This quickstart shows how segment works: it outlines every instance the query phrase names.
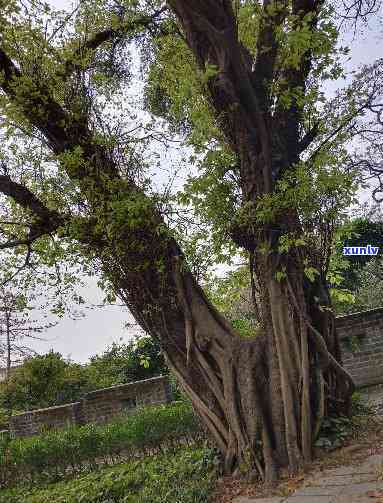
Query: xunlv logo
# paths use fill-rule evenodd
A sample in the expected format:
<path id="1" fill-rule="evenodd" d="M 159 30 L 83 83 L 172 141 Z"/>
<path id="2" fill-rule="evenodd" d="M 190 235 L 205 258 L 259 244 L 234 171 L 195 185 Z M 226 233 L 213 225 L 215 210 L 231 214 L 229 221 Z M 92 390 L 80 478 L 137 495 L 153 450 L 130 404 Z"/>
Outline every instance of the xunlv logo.
<path id="1" fill-rule="evenodd" d="M 377 255 L 379 251 L 379 247 L 374 247 L 370 245 L 365 246 L 367 247 L 344 247 L 343 250 L 343 255 Z"/>

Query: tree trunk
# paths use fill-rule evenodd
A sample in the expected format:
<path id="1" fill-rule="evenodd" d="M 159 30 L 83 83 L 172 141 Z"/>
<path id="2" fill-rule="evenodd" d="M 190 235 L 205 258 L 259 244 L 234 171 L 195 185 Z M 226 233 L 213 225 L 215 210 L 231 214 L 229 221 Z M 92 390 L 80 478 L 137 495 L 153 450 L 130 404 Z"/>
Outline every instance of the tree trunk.
<path id="1" fill-rule="evenodd" d="M 148 225 L 146 232 L 130 230 L 129 236 L 116 235 L 113 242 L 98 249 L 105 272 L 139 323 L 154 337 L 158 337 L 167 362 L 213 437 L 223 456 L 225 471 L 231 473 L 236 470 L 253 474 L 258 471 L 267 482 L 277 479 L 279 467 L 287 467 L 293 475 L 312 457 L 312 446 L 323 418 L 329 408 L 346 411 L 353 389 L 352 379 L 338 362 L 339 352 L 333 316 L 329 311 L 321 312 L 314 295 L 320 290 L 326 293 L 326 287 L 321 277 L 312 286 L 305 276 L 298 256 L 281 257 L 276 253 L 266 256 L 257 252 L 255 263 L 256 274 L 263 288 L 262 307 L 263 333 L 252 339 L 242 338 L 212 306 L 188 270 L 178 246 L 166 233 L 154 235 Z M 281 266 L 282 260 L 287 275 L 277 282 L 275 273 Z M 131 243 L 140 248 L 139 256 L 132 253 Z M 150 264 L 142 270 L 139 266 L 146 258 Z"/>
<path id="2" fill-rule="evenodd" d="M 7 312 L 5 312 L 6 324 L 6 352 L 7 356 L 6 363 L 6 382 L 8 382 L 10 376 L 11 366 L 12 361 L 11 360 L 11 338 L 10 327 L 9 316 Z"/>

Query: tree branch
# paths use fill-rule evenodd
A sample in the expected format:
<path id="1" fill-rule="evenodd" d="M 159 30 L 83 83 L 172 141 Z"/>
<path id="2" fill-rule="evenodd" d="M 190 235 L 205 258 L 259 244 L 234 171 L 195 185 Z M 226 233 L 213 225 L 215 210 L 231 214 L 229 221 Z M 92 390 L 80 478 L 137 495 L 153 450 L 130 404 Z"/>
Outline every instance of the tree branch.
<path id="1" fill-rule="evenodd" d="M 0 81 L 1 88 L 14 104 L 18 105 L 25 116 L 32 124 L 40 130 L 47 139 L 49 145 L 56 154 L 61 153 L 74 145 L 71 139 L 76 133 L 81 137 L 78 124 L 71 120 L 61 106 L 52 99 L 49 91 L 42 82 L 37 82 L 27 78 L 23 79 L 23 75 L 8 55 L 0 48 L 0 74 L 2 73 L 3 77 Z M 20 81 L 23 85 L 18 85 Z"/>
<path id="2" fill-rule="evenodd" d="M 302 153 L 305 149 L 306 150 L 315 139 L 318 134 L 319 130 L 319 123 L 317 123 L 308 131 L 300 141 L 298 147 L 298 154 Z"/>
<path id="3" fill-rule="evenodd" d="M 65 218 L 57 212 L 48 208 L 44 204 L 41 200 L 26 187 L 19 183 L 12 181 L 8 175 L 0 175 L 0 192 L 8 196 L 12 197 L 12 199 L 25 209 L 30 210 L 40 221 L 56 225 L 64 222 Z"/>
<path id="4" fill-rule="evenodd" d="M 77 120 L 63 109 L 53 98 L 51 93 L 44 83 L 39 80 L 24 76 L 0 46 L 0 75 L 3 74 L 3 78 L 0 82 L 0 86 L 12 102 L 17 105 L 27 120 L 43 134 L 47 140 L 49 146 L 56 155 L 76 149 L 81 152 L 84 161 L 75 167 L 77 180 L 82 180 L 91 173 L 95 184 L 101 175 L 114 177 L 118 176 L 118 168 L 110 159 L 104 149 L 98 146 L 89 130 L 84 122 Z M 98 172 L 102 168 L 102 173 Z"/>
<path id="5" fill-rule="evenodd" d="M 49 209 L 41 200 L 26 187 L 19 183 L 12 181 L 8 175 L 0 175 L 0 193 L 10 197 L 23 208 L 31 212 L 34 217 L 34 221 L 29 227 L 29 232 L 27 237 L 22 239 L 9 241 L 0 245 L 0 249 L 15 247 L 21 245 L 29 246 L 38 238 L 44 235 L 49 234 L 56 230 L 60 226 L 67 222 L 67 217 L 54 210 Z"/>
<path id="6" fill-rule="evenodd" d="M 27 252 L 24 261 L 22 265 L 16 268 L 16 269 L 10 276 L 6 276 L 4 280 L 1 282 L 0 286 L 4 286 L 13 280 L 20 272 L 26 268 L 31 266 L 30 260 L 32 251 L 30 246 L 28 243 L 27 248 Z"/>
<path id="7" fill-rule="evenodd" d="M 299 141 L 299 131 L 303 115 L 303 104 L 298 104 L 298 99 L 292 95 L 291 104 L 286 110 L 285 104 L 277 104 L 277 109 L 272 122 L 280 129 L 283 124 L 283 131 L 280 137 L 284 139 L 290 162 L 290 166 L 296 162 L 299 155 L 304 149 L 301 148 L 310 137 L 306 135 L 306 139 Z M 281 93 L 285 90 L 292 91 L 299 90 L 303 96 L 306 90 L 306 82 L 312 67 L 312 53 L 311 49 L 307 49 L 301 57 L 299 64 L 295 67 L 289 66 L 282 71 L 281 79 L 284 83 L 281 87 Z M 322 7 L 324 0 L 293 0 L 292 7 L 292 14 L 295 18 L 292 29 L 298 31 L 309 14 L 313 14 L 308 23 L 312 33 L 316 30 L 320 8 Z M 296 151 L 290 145 L 299 145 Z"/>
<path id="8" fill-rule="evenodd" d="M 270 14 L 267 13 L 267 8 L 272 4 L 271 0 L 264 0 L 263 5 L 263 16 L 261 19 L 261 26 L 257 42 L 257 54 L 253 72 L 252 73 L 252 80 L 255 87 L 260 95 L 266 107 L 270 105 L 270 101 L 269 86 L 273 78 L 275 69 L 275 64 L 278 48 L 276 37 L 276 27 L 281 24 L 288 14 L 288 2 L 285 0 Z"/>
<path id="9" fill-rule="evenodd" d="M 360 22 L 367 23 L 370 16 L 374 14 L 378 14 L 382 4 L 380 0 L 351 0 L 351 2 L 347 2 L 346 0 L 342 0 L 342 6 L 343 10 L 339 10 L 337 14 L 342 20 L 342 24 L 346 22 L 350 22 L 353 26 L 355 35 L 357 28 L 357 24 Z"/>
<path id="10" fill-rule="evenodd" d="M 270 131 L 268 125 L 268 115 L 264 113 L 262 101 L 252 79 L 252 59 L 248 51 L 239 41 L 236 20 L 231 6 L 226 2 L 223 9 L 221 0 L 195 1 L 192 6 L 185 0 L 168 0 L 186 35 L 187 42 L 202 72 L 208 71 L 209 67 L 217 70 L 207 81 L 212 104 L 221 128 L 234 152 L 241 156 L 243 152 L 247 152 L 251 162 L 241 163 L 241 181 L 244 186 L 244 198 L 248 196 L 249 180 L 257 179 L 264 192 L 271 191 L 271 178 Z M 254 162 L 262 153 L 262 162 Z"/>
<path id="11" fill-rule="evenodd" d="M 57 75 L 65 80 L 77 69 L 82 70 L 84 69 L 80 59 L 89 52 L 93 52 L 104 43 L 113 40 L 120 38 L 139 28 L 148 27 L 154 23 L 167 9 L 166 6 L 155 11 L 151 16 L 145 15 L 123 22 L 116 28 L 110 28 L 96 33 L 89 39 L 75 50 L 70 58 L 65 61 L 64 69 L 58 71 Z"/>

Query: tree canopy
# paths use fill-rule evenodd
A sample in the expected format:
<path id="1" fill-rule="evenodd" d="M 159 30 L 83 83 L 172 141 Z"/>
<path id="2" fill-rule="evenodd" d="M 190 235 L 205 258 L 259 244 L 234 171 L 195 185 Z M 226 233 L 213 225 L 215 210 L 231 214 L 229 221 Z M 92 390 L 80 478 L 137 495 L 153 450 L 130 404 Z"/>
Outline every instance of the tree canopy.
<path id="1" fill-rule="evenodd" d="M 280 466 L 288 466 L 292 474 L 312 458 L 312 446 L 324 417 L 331 411 L 347 413 L 354 384 L 342 364 L 327 281 L 335 231 L 353 202 L 362 177 L 375 176 L 374 198 L 379 199 L 382 164 L 382 60 L 372 61 L 358 70 L 329 100 L 322 86 L 345 75 L 343 64 L 350 50 L 341 44 L 340 25 L 356 30 L 381 8 L 374 0 L 337 4 L 320 0 L 231 1 L 83 0 L 70 12 L 58 12 L 39 0 L 13 0 L 2 3 L 0 51 L 2 133 L 0 191 L 3 195 L 0 245 L 7 265 L 5 278 L 32 268 L 60 276 L 56 265 L 64 262 L 91 274 L 100 274 L 105 287 L 124 302 L 145 331 L 158 340 L 166 360 L 221 450 L 226 472 L 245 470 L 251 476 L 257 473 L 267 481 L 276 480 Z M 257 337 L 241 337 L 231 323 L 214 306 L 202 287 L 206 270 L 217 262 L 232 260 L 238 253 L 248 261 L 256 316 L 260 327 Z M 76 274 L 68 275 L 67 283 L 76 283 Z"/>

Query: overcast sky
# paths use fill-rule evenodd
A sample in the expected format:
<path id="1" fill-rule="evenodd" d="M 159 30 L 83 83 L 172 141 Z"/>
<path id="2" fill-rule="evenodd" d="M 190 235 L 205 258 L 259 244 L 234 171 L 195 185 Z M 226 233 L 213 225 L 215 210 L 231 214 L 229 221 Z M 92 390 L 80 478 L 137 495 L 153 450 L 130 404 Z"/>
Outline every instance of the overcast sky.
<path id="1" fill-rule="evenodd" d="M 42 335 L 46 341 L 33 341 L 30 346 L 40 353 L 44 353 L 52 349 L 61 353 L 66 357 L 69 356 L 72 360 L 84 363 L 93 355 L 104 351 L 108 345 L 119 340 L 128 341 L 133 336 L 123 327 L 126 322 L 130 323 L 135 322 L 127 309 L 116 306 L 107 306 L 102 308 L 84 309 L 85 317 L 77 320 L 66 318 Z M 97 286 L 96 282 L 89 280 L 88 285 L 83 293 L 88 302 L 95 304 L 101 304 L 103 297 L 103 293 Z M 47 0 L 51 5 L 59 9 L 71 9 L 73 2 L 66 0 Z"/>
<path id="2" fill-rule="evenodd" d="M 43 353 L 52 349 L 60 352 L 65 356 L 70 356 L 74 361 L 84 362 L 91 356 L 102 351 L 114 341 L 122 340 L 127 342 L 131 337 L 124 327 L 124 323 L 134 321 L 127 310 L 117 306 L 109 306 L 104 308 L 86 309 L 86 317 L 77 321 L 65 319 L 45 334 L 47 341 L 36 341 L 33 346 L 38 352 Z M 365 29 L 363 37 L 358 37 L 356 42 L 351 33 L 347 35 L 345 40 L 351 50 L 351 61 L 347 63 L 346 67 L 349 71 L 364 63 L 369 63 L 381 56 L 382 28 L 381 22 L 376 15 L 374 19 Z M 95 282 L 89 281 L 84 293 L 88 300 L 96 304 L 100 303 L 103 296 Z M 64 0 L 48 0 L 55 8 L 63 8 L 70 9 L 73 5 L 72 1 Z M 327 94 L 333 94 L 339 83 L 332 83 L 327 86 Z"/>

